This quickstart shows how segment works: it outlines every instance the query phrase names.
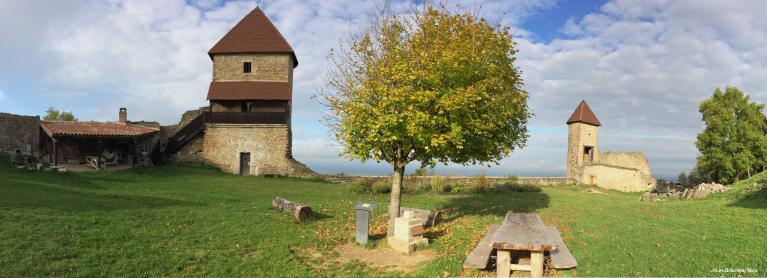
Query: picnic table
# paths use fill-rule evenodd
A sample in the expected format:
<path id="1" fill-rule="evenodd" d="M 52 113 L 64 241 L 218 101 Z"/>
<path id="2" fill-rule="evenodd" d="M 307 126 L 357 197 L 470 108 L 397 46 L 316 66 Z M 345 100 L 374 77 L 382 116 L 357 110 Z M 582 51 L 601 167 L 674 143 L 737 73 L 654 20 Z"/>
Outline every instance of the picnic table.
<path id="1" fill-rule="evenodd" d="M 562 240 L 556 227 L 549 227 L 545 226 L 539 215 L 534 213 L 518 213 L 508 212 L 501 225 L 491 225 L 479 244 L 470 254 L 464 263 L 464 268 L 486 268 L 491 253 L 494 249 L 497 255 L 496 266 L 497 277 L 509 277 L 511 271 L 529 271 L 532 277 L 543 277 L 544 256 L 547 251 L 551 259 L 553 268 L 561 269 L 572 268 L 576 266 L 575 260 Z M 530 252 L 530 264 L 513 264 L 511 255 L 513 251 L 523 251 Z"/>

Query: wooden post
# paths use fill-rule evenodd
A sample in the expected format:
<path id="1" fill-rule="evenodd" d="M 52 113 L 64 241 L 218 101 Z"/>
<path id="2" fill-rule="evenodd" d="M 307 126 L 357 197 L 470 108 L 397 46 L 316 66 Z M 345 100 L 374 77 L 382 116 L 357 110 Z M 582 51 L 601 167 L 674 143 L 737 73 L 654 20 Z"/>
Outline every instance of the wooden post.
<path id="1" fill-rule="evenodd" d="M 511 254 L 510 250 L 497 250 L 496 274 L 500 278 L 505 278 L 510 277 L 511 268 Z"/>
<path id="2" fill-rule="evenodd" d="M 102 165 L 101 165 L 102 147 L 102 140 L 99 140 L 98 143 L 96 159 L 96 170 L 99 171 L 101 170 Z"/>
<path id="3" fill-rule="evenodd" d="M 544 252 L 542 251 L 531 251 L 531 277 L 534 278 L 538 278 L 543 277 Z"/>
<path id="4" fill-rule="evenodd" d="M 57 142 L 58 140 L 52 137 L 51 136 L 52 142 L 52 149 L 53 157 L 52 161 L 54 166 L 58 166 L 57 146 Z"/>

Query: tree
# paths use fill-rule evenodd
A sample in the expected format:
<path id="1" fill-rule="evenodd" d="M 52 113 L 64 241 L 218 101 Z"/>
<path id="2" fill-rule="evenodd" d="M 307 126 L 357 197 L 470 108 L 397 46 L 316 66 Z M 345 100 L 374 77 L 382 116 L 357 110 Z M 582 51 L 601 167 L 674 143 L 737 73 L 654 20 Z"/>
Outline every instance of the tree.
<path id="1" fill-rule="evenodd" d="M 53 108 L 55 107 L 50 107 L 46 112 L 45 117 L 44 115 L 43 120 L 50 121 L 77 121 L 78 119 L 74 116 L 72 112 L 62 111 L 58 111 L 60 110 Z"/>
<path id="2" fill-rule="evenodd" d="M 394 219 L 399 216 L 401 186 L 406 165 L 416 160 L 423 166 L 433 166 L 437 163 L 484 164 L 496 163 L 515 149 L 524 147 L 527 139 L 527 121 L 531 116 L 527 104 L 527 94 L 521 87 L 523 81 L 518 70 L 514 65 L 516 49 L 508 28 L 493 24 L 466 12 L 449 13 L 445 8 L 427 5 L 406 17 L 385 12 L 374 18 L 370 26 L 347 41 L 342 41 L 340 51 L 330 53 L 331 68 L 327 78 L 327 90 L 323 92 L 323 101 L 332 112 L 326 121 L 336 138 L 344 147 L 341 153 L 351 159 L 385 161 L 392 166 L 392 188 L 388 212 L 389 220 L 388 233 L 392 235 Z"/>
<path id="3" fill-rule="evenodd" d="M 687 176 L 685 172 L 681 172 L 678 177 L 677 179 L 677 183 L 681 185 L 681 186 L 685 186 L 689 185 L 689 181 Z"/>
<path id="4" fill-rule="evenodd" d="M 702 176 L 710 176 L 713 180 L 723 183 L 730 183 L 744 177 L 750 177 L 751 173 L 763 169 L 767 159 L 767 119 L 763 113 L 764 104 L 750 102 L 750 98 L 735 87 L 727 87 L 723 93 L 718 87 L 712 97 L 701 103 L 699 109 L 706 126 L 703 132 L 698 134 L 696 145 L 700 153 L 696 168 Z"/>

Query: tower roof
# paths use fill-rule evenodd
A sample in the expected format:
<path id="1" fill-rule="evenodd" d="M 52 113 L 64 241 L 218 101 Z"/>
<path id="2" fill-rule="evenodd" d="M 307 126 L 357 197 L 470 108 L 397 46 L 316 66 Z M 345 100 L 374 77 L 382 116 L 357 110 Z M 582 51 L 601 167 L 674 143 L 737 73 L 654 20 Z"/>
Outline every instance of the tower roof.
<path id="1" fill-rule="evenodd" d="M 235 53 L 289 53 L 293 57 L 294 63 L 294 67 L 298 65 L 298 61 L 292 48 L 281 34 L 258 6 L 240 21 L 223 37 L 209 50 L 208 54 L 212 58 L 214 54 Z"/>
<path id="2" fill-rule="evenodd" d="M 600 126 L 601 124 L 591 109 L 585 101 L 586 100 L 582 100 L 568 120 L 567 123 L 568 124 L 579 122 L 596 126 Z"/>

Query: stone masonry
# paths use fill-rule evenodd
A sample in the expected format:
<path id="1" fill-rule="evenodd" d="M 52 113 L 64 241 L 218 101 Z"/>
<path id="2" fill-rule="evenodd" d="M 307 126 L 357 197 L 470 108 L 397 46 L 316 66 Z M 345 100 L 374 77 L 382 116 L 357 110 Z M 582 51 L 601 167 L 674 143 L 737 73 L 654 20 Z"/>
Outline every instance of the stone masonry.
<path id="1" fill-rule="evenodd" d="M 292 71 L 292 59 L 289 55 L 283 54 L 227 54 L 223 55 L 215 55 L 213 62 L 213 81 L 275 81 L 290 82 Z M 251 73 L 243 73 L 243 62 L 251 62 Z"/>
<path id="2" fill-rule="evenodd" d="M 567 166 L 566 170 L 568 178 L 572 178 L 582 184 L 592 184 L 604 188 L 630 192 L 650 190 L 655 187 L 656 181 L 652 178 L 648 161 L 642 153 L 636 152 L 607 152 L 601 153 L 598 144 L 598 129 L 601 124 L 588 106 L 584 101 L 578 106 L 568 122 L 568 149 L 566 161 Z"/>
<path id="3" fill-rule="evenodd" d="M 218 167 L 224 172 L 239 173 L 240 153 L 250 153 L 250 175 L 293 175 L 297 170 L 293 160 L 287 154 L 289 139 L 289 131 L 286 125 L 243 125 L 213 124 L 208 126 L 204 135 L 202 156 L 206 162 Z"/>
<path id="4" fill-rule="evenodd" d="M 26 116 L 4 113 L 0 113 L 0 153 L 12 153 L 19 149 L 23 153 L 31 155 L 39 155 L 40 121 L 38 116 Z"/>

